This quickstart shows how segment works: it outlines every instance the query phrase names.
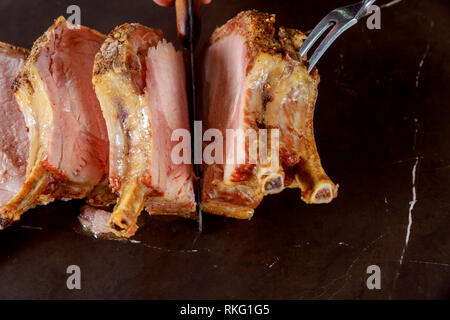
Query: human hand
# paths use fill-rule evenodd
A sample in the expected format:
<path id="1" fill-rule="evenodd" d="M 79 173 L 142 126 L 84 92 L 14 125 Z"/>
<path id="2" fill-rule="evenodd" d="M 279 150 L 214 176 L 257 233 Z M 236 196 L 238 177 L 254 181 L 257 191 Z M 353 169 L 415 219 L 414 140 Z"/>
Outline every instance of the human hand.
<path id="1" fill-rule="evenodd" d="M 161 6 L 168 7 L 173 6 L 175 2 L 175 0 L 153 0 L 155 3 Z M 202 0 L 200 1 L 204 4 L 208 4 L 211 3 L 212 0 Z"/>

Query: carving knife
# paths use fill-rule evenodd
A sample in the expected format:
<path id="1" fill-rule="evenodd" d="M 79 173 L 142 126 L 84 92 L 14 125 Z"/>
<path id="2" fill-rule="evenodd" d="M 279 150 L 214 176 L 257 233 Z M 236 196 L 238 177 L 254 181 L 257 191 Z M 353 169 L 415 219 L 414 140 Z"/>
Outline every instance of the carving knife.
<path id="1" fill-rule="evenodd" d="M 202 219 L 201 196 L 201 185 L 200 181 L 201 175 L 200 164 L 196 163 L 195 159 L 198 158 L 195 154 L 200 152 L 200 160 L 201 158 L 201 151 L 195 149 L 194 121 L 197 120 L 197 101 L 195 77 L 195 48 L 200 35 L 201 23 L 201 0 L 175 0 L 177 27 L 178 37 L 184 49 L 183 53 L 186 71 L 186 81 L 188 94 L 189 108 L 189 117 L 191 129 L 191 145 L 194 151 L 192 155 L 195 178 L 195 194 L 197 206 L 198 227 L 200 233 L 202 230 Z"/>

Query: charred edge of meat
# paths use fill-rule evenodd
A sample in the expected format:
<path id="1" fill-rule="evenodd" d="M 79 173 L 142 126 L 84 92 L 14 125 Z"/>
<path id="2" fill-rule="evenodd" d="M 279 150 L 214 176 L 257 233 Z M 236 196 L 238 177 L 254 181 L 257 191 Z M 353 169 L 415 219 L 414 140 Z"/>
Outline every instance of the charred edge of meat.
<path id="1" fill-rule="evenodd" d="M 18 46 L 16 46 L 6 43 L 0 41 L 0 51 L 8 52 L 10 51 L 14 51 L 18 53 L 23 55 L 24 59 L 25 58 L 29 55 L 30 51 L 26 49 Z"/>
<path id="2" fill-rule="evenodd" d="M 42 35 L 34 42 L 30 53 L 28 50 L 20 48 L 19 49 L 25 50 L 26 53 L 29 54 L 24 66 L 17 76 L 12 85 L 13 92 L 15 92 L 22 86 L 26 85 L 29 92 L 32 93 L 33 88 L 29 80 L 29 72 L 30 66 L 34 64 L 39 56 L 41 52 L 45 47 L 45 43 L 50 40 L 49 39 L 51 33 L 63 25 L 67 25 L 68 24 L 66 20 L 63 16 L 61 16 L 54 20 L 54 24 Z M 93 32 L 103 37 L 104 35 L 96 30 L 92 29 L 82 26 L 78 28 L 88 29 Z"/>
<path id="3" fill-rule="evenodd" d="M 252 56 L 262 53 L 287 55 L 291 58 L 297 61 L 301 61 L 307 64 L 306 57 L 302 58 L 299 53 L 300 47 L 307 36 L 299 30 L 276 26 L 276 15 L 254 10 L 247 10 L 240 13 L 214 32 L 209 41 L 209 45 L 217 42 L 231 33 L 236 33 L 242 36 L 246 39 L 248 49 L 250 50 L 249 55 Z M 251 69 L 252 65 L 250 63 L 247 70 Z"/>
<path id="4" fill-rule="evenodd" d="M 54 24 L 41 36 L 33 43 L 33 46 L 28 59 L 26 63 L 30 64 L 34 63 L 39 56 L 41 51 L 44 46 L 44 45 L 49 39 L 50 34 L 61 26 L 64 25 L 70 25 L 63 16 L 61 16 L 54 20 Z M 85 29 L 89 29 L 90 31 L 95 33 L 102 37 L 104 37 L 104 35 L 98 31 L 93 29 L 90 29 L 84 26 L 79 26 L 79 28 Z"/>
<path id="5" fill-rule="evenodd" d="M 0 230 L 2 230 L 11 225 L 14 221 L 12 218 L 5 218 L 0 216 Z"/>
<path id="6" fill-rule="evenodd" d="M 25 90 L 33 94 L 34 90 L 34 89 L 32 85 L 30 79 L 29 81 L 29 76 L 27 72 L 25 71 L 20 71 L 18 75 L 13 82 L 11 86 L 11 90 L 12 88 L 13 92 L 16 92 L 20 89 L 18 88 L 24 87 L 26 86 Z"/>
<path id="7" fill-rule="evenodd" d="M 285 53 L 295 60 L 300 61 L 307 62 L 306 58 L 302 58 L 299 53 L 300 48 L 303 42 L 306 38 L 308 37 L 299 30 L 286 28 L 281 26 L 278 31 L 278 37 L 280 44 L 283 48 Z"/>
<path id="8" fill-rule="evenodd" d="M 257 53 L 261 52 L 265 52 L 273 54 L 279 52 L 281 48 L 280 44 L 274 37 L 276 30 L 274 25 L 275 23 L 275 15 L 257 11 L 257 10 L 242 11 L 235 17 L 231 19 L 224 25 L 216 30 L 213 34 L 209 42 L 210 45 L 218 41 L 232 33 L 236 33 L 247 39 L 249 49 L 253 50 Z"/>
<path id="9" fill-rule="evenodd" d="M 21 55 L 24 60 L 29 56 L 30 52 L 30 51 L 24 48 L 6 43 L 0 41 L 0 52 L 9 53 L 9 52 L 13 52 L 18 55 Z M 15 92 L 17 87 L 18 87 L 19 83 L 16 78 L 13 82 L 11 86 L 11 87 L 14 93 Z"/>
<path id="10" fill-rule="evenodd" d="M 96 57 L 94 65 L 94 75 L 104 74 L 114 68 L 114 72 L 125 72 L 140 71 L 141 66 L 146 65 L 137 61 L 134 54 L 127 52 L 128 48 L 130 48 L 131 35 L 133 35 L 134 31 L 141 29 L 147 31 L 152 31 L 156 36 L 155 38 L 156 42 L 163 38 L 163 32 L 158 29 L 151 29 L 138 23 L 130 24 L 126 23 L 119 26 L 109 33 L 107 38 L 102 48 L 102 49 Z M 146 51 L 144 52 L 137 52 L 138 57 L 141 59 L 145 59 Z"/>

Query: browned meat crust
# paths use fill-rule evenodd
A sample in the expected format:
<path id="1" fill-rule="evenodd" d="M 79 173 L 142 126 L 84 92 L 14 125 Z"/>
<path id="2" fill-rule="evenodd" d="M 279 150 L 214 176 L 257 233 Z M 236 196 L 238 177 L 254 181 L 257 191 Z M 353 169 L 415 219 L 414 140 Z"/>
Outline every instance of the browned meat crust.
<path id="1" fill-rule="evenodd" d="M 155 131 L 159 123 L 167 123 L 164 114 L 156 114 L 151 111 L 158 108 L 150 103 L 147 96 L 148 92 L 162 90 L 157 86 L 153 87 L 148 83 L 147 64 L 150 50 L 156 51 L 159 46 L 175 49 L 165 42 L 161 30 L 147 28 L 139 24 L 124 24 L 114 29 L 108 36 L 95 60 L 93 83 L 98 97 L 101 103 L 103 114 L 106 120 L 111 143 L 110 148 L 110 171 L 109 182 L 112 189 L 119 197 L 108 225 L 117 236 L 131 237 L 137 230 L 137 219 L 144 207 L 150 214 L 175 215 L 191 217 L 196 208 L 193 193 L 191 199 L 186 199 L 185 190 L 180 190 L 179 195 L 167 195 L 166 190 L 155 187 L 158 177 L 153 177 L 152 164 L 155 160 L 156 153 L 167 150 L 155 151 L 157 146 L 154 140 L 169 133 Z M 179 88 L 176 83 L 172 83 L 173 95 L 181 94 L 185 96 L 185 88 Z M 175 51 L 169 51 L 167 58 L 167 63 L 173 63 L 171 54 Z M 184 84 L 184 69 L 176 76 L 182 77 Z M 184 108 L 183 104 L 165 107 Z M 186 182 L 192 185 L 191 178 Z M 172 69 L 168 68 L 166 72 L 170 73 Z M 172 76 L 168 74 L 163 77 Z"/>
<path id="2" fill-rule="evenodd" d="M 243 118 L 239 127 L 245 131 L 252 129 L 280 129 L 280 167 L 267 169 L 259 165 L 247 164 L 236 166 L 229 179 L 225 178 L 223 165 L 207 165 L 203 167 L 204 177 L 202 199 L 202 206 L 205 211 L 236 218 L 248 219 L 266 194 L 279 192 L 285 188 L 301 188 L 302 198 L 306 203 L 327 203 L 337 196 L 337 187 L 324 172 L 316 148 L 313 129 L 313 116 L 320 78 L 316 68 L 308 75 L 307 70 L 307 61 L 298 54 L 299 48 L 306 37 L 301 31 L 275 26 L 275 15 L 252 10 L 242 12 L 214 32 L 210 39 L 205 55 L 206 59 L 203 74 L 203 116 L 208 123 L 207 128 L 214 126 L 209 113 L 215 113 L 214 107 L 229 94 L 228 81 L 237 70 L 236 65 L 226 65 L 230 53 L 240 48 L 235 48 L 226 53 L 226 46 L 221 49 L 216 49 L 229 39 L 231 45 L 236 45 L 236 41 L 242 41 L 245 52 L 245 78 L 239 86 L 244 87 L 243 102 L 239 107 L 243 109 Z M 219 98 L 211 96 L 214 85 L 211 81 L 222 63 L 220 71 L 225 74 L 222 87 L 215 85 L 223 92 Z M 210 57 L 215 57 L 215 63 L 208 63 Z M 230 97 L 229 101 L 235 101 L 234 97 Z M 248 155 L 248 145 L 246 145 L 246 151 Z"/>
<path id="3" fill-rule="evenodd" d="M 74 28 L 61 16 L 54 23 L 34 44 L 30 54 L 23 68 L 18 74 L 12 86 L 18 103 L 25 118 L 30 135 L 30 151 L 27 170 L 27 177 L 21 189 L 8 204 L 0 209 L 0 229 L 20 219 L 21 214 L 28 210 L 37 206 L 46 204 L 56 199 L 69 199 L 90 197 L 92 202 L 105 204 L 113 201 L 110 191 L 91 181 L 76 182 L 71 180 L 65 173 L 51 164 L 48 158 L 48 149 L 51 142 L 51 134 L 54 127 L 53 116 L 53 108 L 46 85 L 37 67 L 38 60 L 54 37 L 58 38 L 63 31 Z M 90 34 L 92 39 L 96 39 L 97 43 L 105 37 L 97 31 L 81 26 L 79 30 Z M 93 149 L 91 145 L 87 152 Z M 74 45 L 69 42 L 69 46 Z M 76 157 L 81 155 L 72 155 Z"/>

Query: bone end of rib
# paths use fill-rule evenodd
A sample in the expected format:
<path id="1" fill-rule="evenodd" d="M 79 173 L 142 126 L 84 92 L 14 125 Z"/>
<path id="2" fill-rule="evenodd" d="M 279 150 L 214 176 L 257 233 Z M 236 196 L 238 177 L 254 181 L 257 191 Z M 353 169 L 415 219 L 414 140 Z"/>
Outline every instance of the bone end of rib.
<path id="1" fill-rule="evenodd" d="M 112 216 L 109 222 L 109 227 L 112 233 L 119 237 L 124 237 L 128 238 L 134 235 L 137 231 L 138 227 L 136 223 L 129 222 L 124 218 L 118 215 L 114 215 L 116 216 Z"/>
<path id="2" fill-rule="evenodd" d="M 269 175 L 262 180 L 263 192 L 266 194 L 275 194 L 281 192 L 284 188 L 284 180 L 283 176 L 279 173 L 274 173 Z"/>
<path id="3" fill-rule="evenodd" d="M 301 196 L 302 200 L 308 204 L 319 204 L 330 203 L 333 199 L 337 197 L 338 185 L 335 185 L 322 170 L 318 172 L 313 171 L 308 174 L 296 175 L 296 179 L 298 186 L 301 190 Z"/>
<path id="4" fill-rule="evenodd" d="M 316 185 L 315 185 L 312 193 L 310 199 L 308 199 L 308 203 L 317 204 L 329 203 L 337 196 L 337 192 L 338 186 L 334 185 L 334 183 L 330 182 L 323 182 Z"/>

